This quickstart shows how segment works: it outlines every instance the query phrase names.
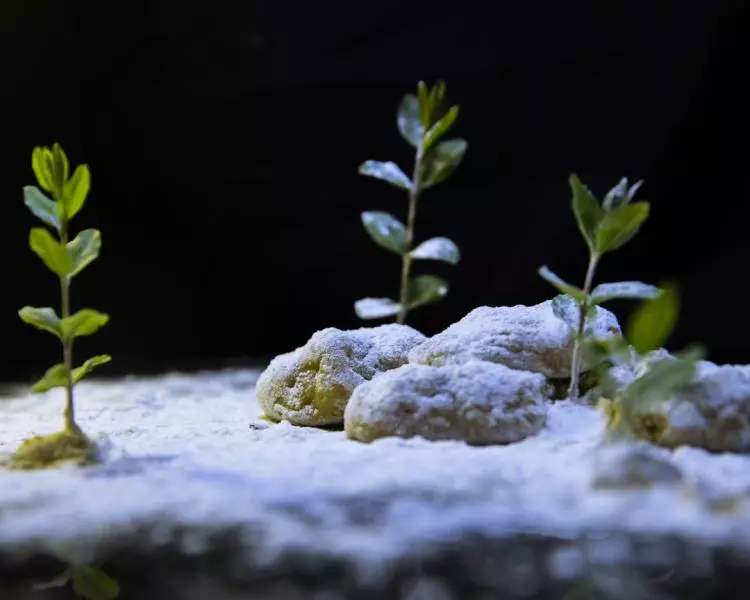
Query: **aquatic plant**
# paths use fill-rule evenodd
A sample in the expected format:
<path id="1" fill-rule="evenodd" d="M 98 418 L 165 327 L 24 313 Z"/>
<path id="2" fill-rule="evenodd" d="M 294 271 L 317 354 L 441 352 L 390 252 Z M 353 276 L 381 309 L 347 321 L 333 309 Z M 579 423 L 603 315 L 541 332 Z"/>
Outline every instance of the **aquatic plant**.
<path id="1" fill-rule="evenodd" d="M 32 165 L 39 187 L 27 186 L 23 189 L 25 203 L 32 213 L 56 233 L 57 239 L 44 227 L 32 228 L 29 238 L 30 248 L 59 279 L 61 312 L 59 316 L 54 308 L 25 306 L 19 312 L 20 318 L 25 322 L 56 337 L 61 343 L 63 361 L 49 368 L 44 375 L 32 388 L 32 392 L 41 393 L 57 387 L 65 389 L 64 428 L 62 432 L 44 437 L 38 436 L 23 443 L 11 460 L 12 465 L 19 468 L 37 468 L 68 460 L 84 463 L 92 460 L 93 446 L 75 421 L 74 386 L 96 367 L 110 361 L 110 355 L 100 355 L 90 358 L 77 367 L 73 367 L 73 346 L 76 338 L 93 334 L 109 321 L 109 315 L 87 308 L 71 313 L 71 281 L 99 256 L 101 245 L 101 233 L 95 229 L 85 229 L 71 239 L 70 222 L 84 206 L 90 188 L 91 178 L 88 166 L 84 164 L 77 166 L 71 175 L 67 156 L 58 143 L 51 147 L 35 147 L 32 154 Z"/>
<path id="2" fill-rule="evenodd" d="M 361 219 L 365 229 L 375 243 L 401 257 L 400 291 L 398 302 L 388 298 L 364 298 L 355 302 L 355 312 L 362 319 L 377 319 L 395 316 L 398 323 L 405 323 L 409 311 L 421 306 L 438 301 L 448 293 L 448 284 L 444 279 L 429 274 L 410 278 L 412 261 L 417 260 L 437 260 L 456 265 L 461 258 L 457 244 L 445 237 L 433 237 L 414 247 L 415 227 L 418 203 L 424 191 L 446 180 L 460 164 L 469 146 L 465 139 L 440 140 L 457 119 L 459 112 L 457 105 L 444 109 L 446 84 L 442 80 L 430 89 L 423 82 L 419 82 L 416 94 L 405 94 L 397 112 L 397 126 L 402 136 L 415 150 L 413 173 L 410 179 L 395 162 L 368 160 L 359 166 L 359 174 L 383 180 L 408 193 L 407 223 L 403 223 L 391 214 L 380 211 L 362 212 Z"/>
<path id="3" fill-rule="evenodd" d="M 568 396 L 575 401 L 578 397 L 582 363 L 581 346 L 591 334 L 590 320 L 594 315 L 597 306 L 613 299 L 653 299 L 659 295 L 659 288 L 637 281 L 605 283 L 593 287 L 595 273 L 603 255 L 621 247 L 633 238 L 649 215 L 651 205 L 645 201 L 632 202 L 633 197 L 642 184 L 642 180 L 629 187 L 628 178 L 623 178 L 606 195 L 601 204 L 594 195 L 580 180 L 576 174 L 570 174 L 569 183 L 572 193 L 572 207 L 579 229 L 585 240 L 589 250 L 589 260 L 583 287 L 579 288 L 565 281 L 544 265 L 538 271 L 540 275 L 562 293 L 553 300 L 553 308 L 556 315 L 570 325 L 574 332 L 574 346 L 572 355 L 571 374 Z"/>

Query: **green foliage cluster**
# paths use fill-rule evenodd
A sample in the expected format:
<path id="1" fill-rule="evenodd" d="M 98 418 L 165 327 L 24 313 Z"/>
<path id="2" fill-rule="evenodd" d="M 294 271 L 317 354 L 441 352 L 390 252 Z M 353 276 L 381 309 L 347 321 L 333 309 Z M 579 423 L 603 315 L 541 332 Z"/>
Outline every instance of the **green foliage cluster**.
<path id="1" fill-rule="evenodd" d="M 595 273 L 602 256 L 620 248 L 634 237 L 650 213 L 649 202 L 631 202 L 642 182 L 629 186 L 628 179 L 624 178 L 608 192 L 601 203 L 576 175 L 572 174 L 568 180 L 572 193 L 572 207 L 579 229 L 585 240 L 589 251 L 589 260 L 583 287 L 579 288 L 563 280 L 544 265 L 539 270 L 539 274 L 562 293 L 553 300 L 553 308 L 557 316 L 570 325 L 575 335 L 570 384 L 568 396 L 572 399 L 578 398 L 582 359 L 581 347 L 592 335 L 591 323 L 597 306 L 614 299 L 652 299 L 658 297 L 660 291 L 657 287 L 636 281 L 631 281 L 599 284 L 592 289 Z"/>
<path id="2" fill-rule="evenodd" d="M 365 229 L 375 243 L 383 248 L 400 256 L 402 261 L 399 301 L 384 297 L 360 299 L 355 304 L 355 312 L 362 319 L 378 319 L 396 316 L 397 323 L 405 323 L 408 311 L 438 301 L 448 293 L 448 284 L 444 279 L 431 275 L 409 276 L 413 260 L 436 260 L 455 265 L 460 261 L 459 247 L 447 237 L 433 237 L 414 247 L 415 224 L 419 199 L 424 191 L 446 180 L 460 164 L 468 148 L 466 139 L 441 140 L 457 119 L 459 112 L 459 106 L 444 107 L 446 85 L 441 81 L 431 88 L 419 81 L 417 93 L 404 95 L 397 113 L 397 124 L 400 134 L 415 150 L 414 168 L 411 179 L 395 162 L 367 160 L 358 167 L 361 174 L 385 181 L 408 193 L 408 211 L 406 225 L 390 214 L 382 211 L 369 211 L 362 213 L 361 218 Z"/>
<path id="3" fill-rule="evenodd" d="M 70 288 L 73 278 L 78 275 L 100 255 L 101 235 L 97 229 L 85 229 L 71 239 L 69 224 L 84 206 L 91 184 L 90 170 L 86 164 L 77 166 L 71 176 L 68 158 L 58 143 L 51 147 L 35 147 L 32 154 L 32 167 L 39 186 L 26 186 L 23 191 L 26 207 L 50 229 L 39 227 L 32 228 L 29 238 L 30 247 L 40 258 L 48 269 L 56 275 L 60 282 L 61 312 L 59 316 L 54 308 L 26 306 L 19 311 L 20 318 L 27 323 L 58 338 L 62 346 L 63 361 L 49 368 L 43 377 L 32 388 L 33 392 L 40 393 L 59 386 L 66 390 L 65 431 L 81 433 L 75 421 L 73 386 L 97 366 L 109 361 L 111 357 L 107 355 L 93 356 L 77 367 L 73 367 L 73 345 L 76 338 L 93 334 L 109 321 L 109 315 L 87 308 L 70 313 Z"/>
<path id="4" fill-rule="evenodd" d="M 605 340 L 587 339 L 583 349 L 599 380 L 599 388 L 602 398 L 599 402 L 599 407 L 607 417 L 608 428 L 611 436 L 634 436 L 657 441 L 668 424 L 665 417 L 656 418 L 660 413 L 658 409 L 668 400 L 691 384 L 695 375 L 697 363 L 704 355 L 704 350 L 698 346 L 691 346 L 669 358 L 656 361 L 649 365 L 648 370 L 622 389 L 618 389 L 617 382 L 610 376 L 610 369 L 616 363 L 629 360 L 633 354 L 642 361 L 649 353 L 663 347 L 677 323 L 680 306 L 679 292 L 675 284 L 669 283 L 662 286 L 662 292 L 656 297 L 643 303 L 632 315 L 626 328 L 625 336 L 619 336 Z"/>

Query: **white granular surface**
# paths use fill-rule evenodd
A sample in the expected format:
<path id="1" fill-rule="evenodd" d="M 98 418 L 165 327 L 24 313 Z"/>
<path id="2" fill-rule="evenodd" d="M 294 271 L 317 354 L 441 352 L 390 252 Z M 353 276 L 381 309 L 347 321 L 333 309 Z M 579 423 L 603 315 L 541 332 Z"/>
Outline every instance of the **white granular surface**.
<path id="1" fill-rule="evenodd" d="M 713 511 L 707 498 L 746 495 L 750 489 L 750 456 L 711 454 L 690 447 L 661 453 L 683 471 L 688 486 L 703 491 L 686 495 L 684 486 L 658 486 L 642 491 L 594 490 L 590 484 L 604 425 L 600 414 L 589 408 L 562 403 L 552 405 L 544 430 L 521 442 L 508 446 L 471 447 L 462 443 L 388 438 L 368 445 L 347 440 L 342 432 L 278 425 L 256 430 L 248 426 L 261 413 L 252 392 L 258 371 L 226 372 L 129 379 L 113 382 L 83 382 L 78 388 L 78 422 L 92 437 L 106 432 L 112 445 L 106 465 L 85 470 L 71 468 L 32 473 L 0 471 L 0 553 L 32 542 L 61 543 L 78 538 L 113 537 L 138 525 L 153 524 L 153 536 L 168 536 L 171 526 L 186 526 L 196 533 L 183 542 L 199 553 L 209 533 L 219 530 L 263 530 L 267 535 L 255 541 L 247 560 L 270 564 L 288 547 L 349 557 L 367 573 L 419 546 L 477 531 L 502 536 L 518 531 L 570 536 L 589 530 L 676 533 L 707 543 L 750 545 L 750 513 L 746 504 L 732 514 Z M 0 402 L 0 453 L 10 453 L 27 435 L 52 433 L 61 426 L 62 391 L 54 390 L 43 396 L 22 396 Z M 352 518 L 352 506 L 378 506 L 372 523 Z"/>

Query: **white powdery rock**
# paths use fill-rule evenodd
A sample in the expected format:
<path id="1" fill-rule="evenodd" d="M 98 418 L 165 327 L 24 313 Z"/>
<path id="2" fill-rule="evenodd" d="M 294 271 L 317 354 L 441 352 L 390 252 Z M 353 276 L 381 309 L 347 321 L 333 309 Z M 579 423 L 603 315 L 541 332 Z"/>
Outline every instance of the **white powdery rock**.
<path id="1" fill-rule="evenodd" d="M 541 373 L 551 378 L 569 378 L 574 338 L 571 328 L 553 313 L 551 300 L 532 306 L 519 305 L 510 307 L 479 307 L 445 330 L 414 348 L 409 354 L 409 362 L 437 366 L 453 365 L 476 359 L 505 365 L 511 368 Z M 615 316 L 605 309 L 598 307 L 593 324 L 593 331 L 596 336 L 607 339 L 621 331 Z"/>
<path id="2" fill-rule="evenodd" d="M 318 426 L 338 424 L 342 423 L 344 410 L 351 394 L 357 386 L 381 372 L 406 364 L 408 351 L 427 338 L 413 328 L 404 325 L 388 324 L 382 326 L 345 331 L 330 327 L 316 332 L 305 345 L 293 351 L 274 358 L 259 378 L 256 391 L 258 401 L 267 416 L 278 421 L 285 420 L 297 425 Z"/>
<path id="3" fill-rule="evenodd" d="M 552 389 L 541 374 L 511 369 L 502 365 L 479 361 L 470 361 L 460 365 L 444 367 L 409 364 L 380 375 L 356 388 L 347 406 L 344 419 L 346 435 L 351 439 L 368 442 L 385 437 L 411 438 L 418 436 L 430 440 L 450 440 L 463 441 L 473 444 L 503 444 L 519 441 L 539 431 L 545 423 Z"/>
<path id="4" fill-rule="evenodd" d="M 700 361 L 692 384 L 665 405 L 664 412 L 669 424 L 658 441 L 661 445 L 672 447 L 683 445 L 697 446 L 711 451 L 750 452 L 750 365 L 717 365 L 708 361 Z"/>

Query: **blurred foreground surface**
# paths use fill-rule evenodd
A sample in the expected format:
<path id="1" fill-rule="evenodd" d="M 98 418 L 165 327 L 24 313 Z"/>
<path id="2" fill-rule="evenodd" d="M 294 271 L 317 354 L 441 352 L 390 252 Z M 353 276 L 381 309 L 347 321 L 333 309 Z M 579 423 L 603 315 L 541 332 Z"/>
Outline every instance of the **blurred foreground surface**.
<path id="1" fill-rule="evenodd" d="M 547 426 L 538 435 L 513 445 L 478 448 L 455 442 L 387 439 L 367 445 L 347 440 L 342 432 L 279 425 L 251 426 L 260 413 L 253 390 L 258 371 L 235 371 L 83 383 L 79 389 L 79 423 L 91 435 L 108 434 L 107 461 L 88 470 L 64 469 L 33 474 L 0 471 L 0 599 L 71 598 L 72 590 L 33 591 L 32 586 L 58 574 L 65 565 L 52 557 L 63 555 L 76 562 L 101 562 L 121 583 L 123 600 L 351 598 L 434 600 L 486 598 L 561 598 L 573 590 L 585 599 L 745 598 L 750 581 L 750 515 L 747 495 L 750 488 L 750 457 L 682 448 L 672 452 L 644 446 L 620 449 L 602 447 L 602 418 L 592 409 L 557 402 L 550 411 Z M 62 396 L 55 391 L 40 397 L 23 396 L 0 403 L 0 452 L 9 453 L 30 433 L 50 433 L 59 428 Z M 622 459 L 634 450 L 677 468 L 680 477 L 641 488 L 594 485 L 622 471 Z"/>

